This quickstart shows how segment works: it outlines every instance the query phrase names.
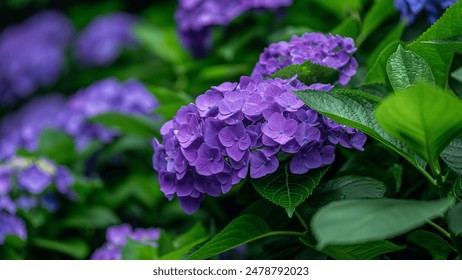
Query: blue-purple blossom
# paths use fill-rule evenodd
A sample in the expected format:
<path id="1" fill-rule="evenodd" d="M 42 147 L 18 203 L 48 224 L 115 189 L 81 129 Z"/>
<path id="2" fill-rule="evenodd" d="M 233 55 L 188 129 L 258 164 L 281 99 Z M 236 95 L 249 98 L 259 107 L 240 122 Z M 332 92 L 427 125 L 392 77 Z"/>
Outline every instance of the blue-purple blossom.
<path id="1" fill-rule="evenodd" d="M 429 23 L 432 24 L 440 17 L 445 10 L 458 0 L 395 0 L 394 3 L 395 8 L 400 12 L 402 19 L 407 21 L 410 24 L 414 23 L 417 16 L 425 10 L 427 17 Z"/>
<path id="2" fill-rule="evenodd" d="M 289 65 L 294 64 L 302 64 L 307 61 L 317 64 L 333 68 L 339 71 L 339 75 L 338 84 L 346 85 L 355 73 L 358 66 L 356 59 L 352 55 L 356 50 L 353 39 L 336 35 L 318 33 L 306 33 L 299 37 L 294 35 L 289 42 L 282 41 L 277 43 L 270 44 L 263 52 L 260 56 L 259 60 L 254 68 L 251 76 L 261 75 L 264 77 L 268 76 Z M 318 90 L 331 90 L 329 86 L 318 84 L 314 88 Z M 284 104 L 288 102 L 295 102 L 288 100 L 279 100 Z"/>
<path id="3" fill-rule="evenodd" d="M 218 26 L 226 26 L 231 23 L 234 19 L 243 14 L 253 10 L 270 9 L 276 9 L 292 5 L 292 0 L 238 0 L 234 1 L 222 0 L 180 0 L 175 15 L 181 42 L 185 48 L 189 49 L 192 54 L 197 57 L 204 57 L 210 49 L 212 44 L 212 35 L 213 27 Z"/>
<path id="4" fill-rule="evenodd" d="M 35 151 L 38 147 L 40 135 L 44 129 L 51 128 L 57 128 L 57 117 L 63 109 L 65 102 L 65 98 L 59 95 L 55 94 L 54 95 L 42 96 L 34 99 L 22 107 L 17 111 L 8 115 L 4 116 L 0 123 L 0 160 L 4 160 L 9 158 L 16 154 L 17 150 L 22 149 L 29 151 Z"/>
<path id="5" fill-rule="evenodd" d="M 226 83 L 212 88 L 196 99 L 196 104 L 190 104 L 179 109 L 176 116 L 161 127 L 162 143 L 154 138 L 153 145 L 154 149 L 153 166 L 159 175 L 160 189 L 169 200 L 176 195 L 182 208 L 189 214 L 195 212 L 199 207 L 205 195 L 218 196 L 229 191 L 236 184 L 248 177 L 256 179 L 274 173 L 280 165 L 278 154 L 292 154 L 290 161 L 290 171 L 294 174 L 303 174 L 309 171 L 333 163 L 335 156 L 334 152 L 337 145 L 362 150 L 366 140 L 365 135 L 354 129 L 338 124 L 316 112 L 303 103 L 292 91 L 310 89 L 318 85 L 308 86 L 295 79 L 263 79 L 260 74 L 252 78 L 242 76 L 239 83 Z"/>
<path id="6" fill-rule="evenodd" d="M 136 45 L 136 41 L 134 37 L 133 30 L 134 26 L 138 20 L 135 16 L 126 13 L 118 12 L 100 16 L 94 19 L 80 34 L 76 40 L 75 51 L 75 55 L 78 62 L 85 66 L 108 66 L 116 60 L 122 50 L 126 48 L 131 48 Z"/>
<path id="7" fill-rule="evenodd" d="M 38 88 L 52 85 L 57 80 L 61 73 L 65 62 L 65 51 L 71 39 L 73 32 L 73 27 L 70 21 L 62 14 L 56 11 L 45 11 L 35 15 L 20 25 L 8 27 L 0 36 L 0 106 L 9 105 L 32 94 Z"/>
<path id="8" fill-rule="evenodd" d="M 129 224 L 121 224 L 121 225 L 109 227 L 106 233 L 106 242 L 103 246 L 99 248 L 91 255 L 90 260 L 119 260 L 122 258 L 121 251 L 121 247 L 125 245 L 128 239 L 129 239 L 149 245 L 153 247 L 159 246 L 157 242 L 160 237 L 160 229 L 156 228 L 137 228 L 133 229 Z"/>
<path id="9" fill-rule="evenodd" d="M 109 78 L 94 83 L 86 88 L 82 89 L 69 99 L 64 109 L 65 113 L 60 116 L 59 127 L 61 129 L 74 138 L 77 148 L 81 150 L 89 144 L 92 140 L 97 140 L 107 144 L 120 134 L 116 131 L 91 122 L 86 119 L 103 113 L 112 112 L 118 112 L 130 115 L 141 115 L 153 117 L 156 116 L 151 112 L 159 105 L 154 96 L 147 90 L 143 84 L 135 80 L 129 80 L 121 83 L 115 79 Z"/>
<path id="10" fill-rule="evenodd" d="M 4 213 L 0 211 L 0 245 L 2 245 L 5 241 L 5 239 L 9 236 L 16 236 L 23 240 L 27 239 L 27 232 L 26 227 L 24 221 L 20 218 L 10 214 Z"/>

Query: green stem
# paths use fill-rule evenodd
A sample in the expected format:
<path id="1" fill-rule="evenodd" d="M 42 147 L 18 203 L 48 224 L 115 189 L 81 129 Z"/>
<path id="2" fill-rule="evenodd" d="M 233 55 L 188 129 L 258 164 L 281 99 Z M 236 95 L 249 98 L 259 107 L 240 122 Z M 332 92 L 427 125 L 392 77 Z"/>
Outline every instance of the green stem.
<path id="1" fill-rule="evenodd" d="M 309 228 L 305 221 L 301 215 L 296 209 L 294 213 L 297 218 L 302 226 L 306 231 L 309 231 Z"/>
<path id="2" fill-rule="evenodd" d="M 429 180 L 434 186 L 438 186 L 437 183 L 437 182 L 426 170 L 421 167 L 417 165 L 414 166 L 428 179 L 426 180 Z"/>
<path id="3" fill-rule="evenodd" d="M 433 227 L 445 236 L 450 239 L 451 239 L 451 236 L 449 232 L 448 232 L 444 229 L 432 221 L 431 220 L 427 220 L 427 223 Z"/>

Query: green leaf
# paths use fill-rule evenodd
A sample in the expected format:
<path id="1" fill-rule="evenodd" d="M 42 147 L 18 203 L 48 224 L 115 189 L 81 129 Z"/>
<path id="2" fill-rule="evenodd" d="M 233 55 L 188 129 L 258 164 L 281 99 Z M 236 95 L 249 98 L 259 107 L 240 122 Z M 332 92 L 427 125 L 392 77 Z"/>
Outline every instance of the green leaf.
<path id="1" fill-rule="evenodd" d="M 327 1 L 319 0 L 315 0 L 317 3 L 340 19 L 344 18 L 347 14 L 351 13 L 354 11 L 358 11 L 362 8 L 363 4 L 363 0 L 333 0 Z"/>
<path id="2" fill-rule="evenodd" d="M 451 141 L 462 133 L 462 101 L 450 93 L 433 86 L 419 83 L 413 87 L 400 91 L 396 94 L 385 99 L 376 110 L 375 115 L 378 122 L 388 133 L 404 142 L 429 163 L 431 168 L 435 171 L 437 158 Z"/>
<path id="3" fill-rule="evenodd" d="M 186 232 L 179 236 L 173 240 L 173 246 L 175 249 L 161 256 L 161 259 L 166 260 L 176 260 L 180 259 L 189 251 L 197 245 L 209 239 L 209 235 L 206 228 L 200 223 L 196 223 L 196 225 Z"/>
<path id="4" fill-rule="evenodd" d="M 362 24 L 362 29 L 357 41 L 362 42 L 378 27 L 389 17 L 396 13 L 396 10 L 393 5 L 393 0 L 375 0 L 374 3 L 365 16 L 364 20 Z"/>
<path id="5" fill-rule="evenodd" d="M 167 28 L 163 29 L 148 23 L 141 23 L 136 25 L 134 29 L 134 33 L 140 43 L 153 53 L 162 59 L 171 63 L 175 66 L 179 65 L 183 65 L 187 62 L 189 57 L 187 53 L 184 51 L 179 42 L 175 30 Z"/>
<path id="6" fill-rule="evenodd" d="M 458 235 L 462 235 L 462 202 L 459 202 L 458 204 L 449 211 L 447 217 L 449 229 L 453 234 Z"/>
<path id="7" fill-rule="evenodd" d="M 438 235 L 434 233 L 422 230 L 418 230 L 409 234 L 406 239 L 411 242 L 412 242 L 429 251 L 432 256 L 434 260 L 446 260 L 448 256 L 455 249 L 451 245 Z"/>
<path id="8" fill-rule="evenodd" d="M 62 253 L 76 259 L 83 259 L 87 257 L 89 253 L 90 248 L 84 240 L 80 239 L 74 239 L 58 240 L 60 241 L 39 238 L 35 238 L 32 240 L 32 244 L 37 247 Z"/>
<path id="9" fill-rule="evenodd" d="M 405 50 L 399 45 L 395 53 L 390 56 L 387 62 L 386 70 L 392 86 L 395 91 L 401 90 L 410 87 L 418 82 L 425 82 L 429 84 L 434 84 L 435 82 L 431 69 L 424 59 L 411 51 Z"/>
<path id="10" fill-rule="evenodd" d="M 359 32 L 358 21 L 353 17 L 348 17 L 343 20 L 340 24 L 333 29 L 332 29 L 330 33 L 334 35 L 346 36 L 347 37 L 355 38 L 357 37 Z"/>
<path id="11" fill-rule="evenodd" d="M 441 154 L 441 156 L 444 161 L 448 166 L 450 168 L 454 171 L 460 175 L 462 175 L 462 138 L 458 138 L 451 141 L 447 147 L 445 148 Z"/>
<path id="12" fill-rule="evenodd" d="M 331 201 L 344 199 L 367 198 L 382 198 L 386 191 L 386 187 L 384 183 L 372 178 L 351 175 L 333 179 L 315 189 L 310 203 L 321 206 Z"/>
<path id="13" fill-rule="evenodd" d="M 126 244 L 121 247 L 121 256 L 123 260 L 155 260 L 159 259 L 158 254 L 158 248 L 146 244 L 142 242 L 132 240 L 132 239 L 128 238 Z"/>
<path id="14" fill-rule="evenodd" d="M 151 138 L 158 132 L 158 128 L 155 120 L 144 116 L 139 116 L 129 115 L 118 112 L 108 112 L 90 118 L 89 120 L 107 127 L 116 129 L 116 130 L 125 134 L 130 134 L 137 135 L 142 137 Z"/>
<path id="15" fill-rule="evenodd" d="M 457 40 L 462 34 L 460 26 L 462 26 L 462 1 L 458 1 L 449 8 L 446 11 L 435 24 L 434 24 L 415 41 L 408 46 L 408 49 L 420 55 L 431 67 L 437 86 L 446 87 L 448 79 L 449 70 L 454 56 L 454 51 L 462 52 L 462 44 L 447 43 L 441 44 L 441 42 Z M 434 42 L 440 42 L 440 44 L 434 44 Z"/>
<path id="16" fill-rule="evenodd" d="M 451 73 L 451 77 L 457 80 L 457 81 L 462 83 L 462 67 L 459 68 Z"/>
<path id="17" fill-rule="evenodd" d="M 399 45 L 399 41 L 401 38 L 403 32 L 406 27 L 406 23 L 405 22 L 401 22 L 395 25 L 388 33 L 378 44 L 370 54 L 367 59 L 367 69 L 371 70 L 372 67 L 376 62 L 382 50 L 390 44 L 394 42 L 395 42 L 395 46 Z M 388 57 L 384 59 L 384 67 L 388 58 Z M 384 72 L 385 68 L 383 68 Z"/>
<path id="18" fill-rule="evenodd" d="M 297 175 L 292 174 L 288 169 L 288 163 L 269 176 L 266 176 L 262 178 L 251 181 L 255 189 L 264 197 L 270 201 L 284 208 L 286 211 L 289 217 L 292 217 L 296 207 L 307 199 L 321 180 L 323 176 L 329 167 L 310 170 L 307 174 Z"/>
<path id="19" fill-rule="evenodd" d="M 41 133 L 37 153 L 41 155 L 51 159 L 57 162 L 62 164 L 72 162 L 76 157 L 76 153 L 74 143 L 72 138 L 68 135 L 61 131 L 49 129 L 46 129 Z"/>
<path id="20" fill-rule="evenodd" d="M 283 68 L 273 74 L 268 78 L 279 78 L 286 79 L 291 78 L 296 74 L 298 80 L 308 85 L 316 83 L 331 84 L 338 80 L 339 73 L 336 69 L 312 63 L 312 62 L 308 60 L 302 64 L 293 64 Z"/>
<path id="21" fill-rule="evenodd" d="M 355 199 L 331 202 L 316 212 L 311 221 L 311 228 L 318 242 L 318 246 L 322 248 L 328 245 L 342 245 L 355 244 L 386 239 L 395 237 L 424 224 L 428 219 L 432 219 L 445 212 L 454 202 L 452 199 L 444 199 L 432 201 L 422 201 L 387 199 Z"/>
<path id="22" fill-rule="evenodd" d="M 96 229 L 105 228 L 111 225 L 122 223 L 117 216 L 113 211 L 107 208 L 100 206 L 95 206 L 91 207 L 85 206 L 86 207 L 79 208 L 72 212 L 65 218 L 60 220 L 59 224 L 61 227 L 68 228 Z"/>
<path id="23" fill-rule="evenodd" d="M 333 120 L 337 122 L 357 129 L 376 139 L 402 156 L 415 166 L 421 170 L 425 164 L 422 159 L 405 145 L 384 131 L 377 122 L 374 117 L 374 113 L 381 99 L 371 95 L 355 90 L 334 90 L 330 92 L 308 90 L 295 92 L 303 102 L 318 112 L 325 115 Z"/>
<path id="24" fill-rule="evenodd" d="M 323 249 L 322 252 L 337 260 L 370 260 L 375 258 L 381 255 L 389 253 L 398 251 L 406 248 L 406 246 L 400 246 L 393 243 L 385 240 L 369 242 L 368 243 L 351 245 L 346 245 L 328 246 Z"/>
<path id="25" fill-rule="evenodd" d="M 202 247 L 187 257 L 188 260 L 193 260 L 206 259 L 227 251 L 242 245 L 267 236 L 271 232 L 265 221 L 256 215 L 247 214 L 238 217 L 232 221 L 220 232 Z"/>
<path id="26" fill-rule="evenodd" d="M 388 59 L 395 51 L 396 49 L 402 42 L 398 40 L 391 42 L 382 49 L 375 60 L 373 64 L 369 68 L 369 62 L 368 65 L 368 70 L 367 74 L 365 78 L 365 84 L 379 83 L 384 85 L 388 83 L 388 80 L 386 71 L 386 67 Z"/>

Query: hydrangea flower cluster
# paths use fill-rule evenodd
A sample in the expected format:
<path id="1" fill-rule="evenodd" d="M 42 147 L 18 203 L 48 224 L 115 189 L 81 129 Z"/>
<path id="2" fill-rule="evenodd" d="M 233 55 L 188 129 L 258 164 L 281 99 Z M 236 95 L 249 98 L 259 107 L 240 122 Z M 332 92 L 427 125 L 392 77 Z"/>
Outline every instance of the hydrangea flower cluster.
<path id="1" fill-rule="evenodd" d="M 25 224 L 23 220 L 15 216 L 10 214 L 4 213 L 0 211 L 0 246 L 4 243 L 7 236 L 16 236 L 23 240 L 26 240 L 27 236 L 27 230 Z"/>
<path id="2" fill-rule="evenodd" d="M 0 160 L 5 160 L 15 155 L 18 149 L 24 149 L 28 151 L 36 151 L 41 132 L 47 128 L 57 128 L 57 116 L 62 112 L 65 102 L 65 98 L 56 94 L 36 98 L 28 103 L 19 110 L 4 117 L 0 123 Z"/>
<path id="3" fill-rule="evenodd" d="M 317 64 L 337 69 L 339 72 L 339 78 L 338 83 L 345 85 L 350 81 L 351 77 L 355 75 L 358 64 L 356 60 L 352 55 L 356 50 L 353 39 L 336 35 L 317 33 L 305 33 L 301 37 L 294 35 L 289 42 L 283 41 L 271 44 L 262 53 L 252 73 L 251 78 L 257 75 L 268 76 L 287 66 L 294 64 L 302 64 L 308 60 Z"/>
<path id="4" fill-rule="evenodd" d="M 138 19 L 134 16 L 126 13 L 118 12 L 117 12 L 97 17 L 83 30 L 76 40 L 75 51 L 75 55 L 78 62 L 85 66 L 107 66 L 113 63 L 117 58 L 122 49 L 132 47 L 136 45 L 136 41 L 133 35 L 133 28 Z"/>
<path id="5" fill-rule="evenodd" d="M 70 188 L 74 182 L 74 178 L 67 167 L 58 165 L 48 159 L 40 158 L 34 161 L 19 157 L 14 157 L 0 164 L 0 244 L 2 244 L 6 235 L 14 235 L 26 240 L 27 234 L 23 219 L 16 216 L 17 210 L 20 209 L 27 211 L 31 209 L 40 207 L 54 213 L 59 207 L 57 196 L 59 194 L 73 200 L 77 198 L 76 193 Z"/>
<path id="6" fill-rule="evenodd" d="M 408 21 L 409 24 L 412 24 L 415 20 L 418 14 L 425 10 L 427 14 L 428 21 L 431 25 L 438 19 L 445 10 L 458 0 L 395 0 L 394 3 L 395 8 L 401 13 L 401 18 Z"/>
<path id="7" fill-rule="evenodd" d="M 156 228 L 137 228 L 133 229 L 129 224 L 123 224 L 107 228 L 106 236 L 107 242 L 103 246 L 98 249 L 92 254 L 90 259 L 95 260 L 121 260 L 121 247 L 125 245 L 128 238 L 145 244 L 154 247 L 158 246 L 157 240 L 159 239 L 160 235 L 160 229 Z"/>
<path id="8" fill-rule="evenodd" d="M 20 25 L 7 28 L 0 36 L 0 106 L 5 105 L 9 105 L 32 94 L 38 87 L 49 86 L 57 80 L 61 73 L 65 60 L 64 54 L 73 34 L 73 27 L 70 21 L 61 13 L 54 11 L 44 11 L 32 17 Z"/>
<path id="9" fill-rule="evenodd" d="M 175 14 L 175 18 L 178 25 L 178 30 L 181 42 L 195 57 L 202 57 L 206 55 L 212 44 L 212 30 L 214 26 L 226 26 L 236 18 L 241 15 L 252 10 L 261 9 L 275 9 L 292 5 L 292 0 L 251 0 L 253 1 L 243 0 L 232 1 L 224 0 L 180 0 Z"/>
<path id="10" fill-rule="evenodd" d="M 72 97 L 68 101 L 65 108 L 65 113 L 60 116 L 59 125 L 61 129 L 74 138 L 77 148 L 81 150 L 92 140 L 98 140 L 104 143 L 112 142 L 112 139 L 120 134 L 116 131 L 105 127 L 101 125 L 89 122 L 87 119 L 93 116 L 112 111 L 133 115 L 139 115 L 154 116 L 151 112 L 158 107 L 158 103 L 154 96 L 147 90 L 143 84 L 135 80 L 126 81 L 122 83 L 113 78 L 109 78 L 94 83 L 88 87 L 79 91 Z"/>
<path id="11" fill-rule="evenodd" d="M 314 111 L 303 103 L 292 91 L 311 88 L 294 79 L 269 79 L 242 77 L 239 83 L 224 83 L 211 89 L 196 99 L 196 103 L 181 108 L 175 117 L 161 128 L 164 143 L 160 144 L 155 138 L 153 143 L 154 149 L 153 166 L 159 173 L 160 188 L 169 200 L 176 194 L 183 209 L 190 214 L 198 209 L 205 195 L 218 196 L 229 191 L 232 187 L 250 174 L 250 178 L 260 178 L 276 171 L 280 165 L 277 154 L 293 154 L 290 164 L 290 171 L 294 174 L 304 174 L 310 170 L 330 164 L 334 161 L 334 152 L 337 144 L 350 148 L 361 150 L 366 140 L 365 135 L 358 131 L 338 124 Z"/>

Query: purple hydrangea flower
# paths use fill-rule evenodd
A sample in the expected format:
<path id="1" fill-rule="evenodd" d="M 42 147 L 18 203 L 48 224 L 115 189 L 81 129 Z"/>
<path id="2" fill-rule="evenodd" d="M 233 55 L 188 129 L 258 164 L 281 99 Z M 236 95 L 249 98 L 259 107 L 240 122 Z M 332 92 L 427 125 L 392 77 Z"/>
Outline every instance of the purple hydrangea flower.
<path id="1" fill-rule="evenodd" d="M 61 13 L 54 11 L 45 11 L 35 15 L 20 25 L 8 27 L 4 32 L 0 34 L 0 106 L 9 105 L 32 94 L 37 88 L 51 85 L 57 80 L 61 73 L 65 60 L 65 50 L 71 39 L 73 32 L 73 27 L 70 21 Z"/>
<path id="2" fill-rule="evenodd" d="M 28 151 L 34 151 L 37 149 L 40 135 L 45 128 L 57 128 L 57 120 L 56 116 L 60 114 L 65 104 L 65 98 L 59 95 L 55 94 L 39 97 L 34 99 L 22 107 L 17 111 L 6 116 L 0 121 L 0 160 L 5 160 L 15 155 L 18 149 L 24 149 Z"/>
<path id="3" fill-rule="evenodd" d="M 21 219 L 15 216 L 8 214 L 0 212 L 0 246 L 4 243 L 7 236 L 16 236 L 23 240 L 27 239 L 27 233 L 24 221 Z"/>
<path id="4" fill-rule="evenodd" d="M 253 10 L 270 9 L 275 9 L 292 5 L 292 0 L 239 0 L 235 1 L 219 0 L 180 0 L 175 15 L 178 27 L 178 32 L 182 43 L 194 56 L 199 57 L 205 56 L 211 47 L 212 41 L 212 31 L 214 26 L 226 26 L 236 18 L 243 14 Z"/>
<path id="5" fill-rule="evenodd" d="M 203 95 L 197 97 L 196 103 L 180 108 L 173 120 L 166 122 L 161 129 L 162 143 L 154 139 L 153 144 L 154 149 L 153 166 L 158 172 L 161 191 L 171 200 L 176 195 L 182 208 L 189 214 L 195 212 L 199 207 L 205 195 L 218 196 L 229 191 L 231 187 L 247 177 L 260 178 L 275 172 L 280 164 L 277 155 L 282 154 L 293 154 L 290 164 L 290 171 L 295 174 L 301 174 L 332 163 L 335 157 L 334 152 L 337 145 L 362 150 L 366 140 L 365 135 L 354 129 L 338 124 L 316 112 L 302 103 L 292 91 L 313 88 L 303 84 L 294 78 L 288 79 L 264 79 L 258 74 L 254 79 L 242 76 L 239 83 L 225 83 L 217 87 L 213 87 Z"/>
<path id="6" fill-rule="evenodd" d="M 301 37 L 294 35 L 288 43 L 284 41 L 271 44 L 266 48 L 260 56 L 259 60 L 254 68 L 251 76 L 261 75 L 264 77 L 268 76 L 289 65 L 294 64 L 302 64 L 308 60 L 313 63 L 333 68 L 340 72 L 338 83 L 346 85 L 355 73 L 358 66 L 356 59 L 352 55 L 356 50 L 353 39 L 336 35 L 327 35 L 320 33 L 305 33 Z M 321 84 L 314 84 L 313 87 L 318 90 L 330 90 L 329 86 Z M 281 103 L 294 102 L 294 99 L 290 100 L 285 100 L 289 95 L 280 100 Z M 293 106 L 300 106 L 300 104 L 286 104 Z"/>
<path id="7" fill-rule="evenodd" d="M 395 0 L 394 3 L 395 8 L 401 13 L 401 19 L 406 20 L 409 24 L 413 24 L 418 14 L 425 10 L 427 14 L 428 23 L 432 24 L 440 17 L 445 10 L 458 0 Z"/>
<path id="8" fill-rule="evenodd" d="M 135 16 L 126 13 L 118 12 L 100 16 L 93 20 L 81 33 L 76 40 L 75 51 L 75 56 L 79 63 L 86 66 L 108 66 L 114 62 L 117 58 L 122 49 L 127 48 L 134 47 L 136 43 L 133 33 L 134 26 L 138 20 Z"/>
<path id="9" fill-rule="evenodd" d="M 157 242 L 160 237 L 160 229 L 156 228 L 137 228 L 133 229 L 130 225 L 126 224 L 122 224 L 120 225 L 107 228 L 106 236 L 107 242 L 103 246 L 99 248 L 91 255 L 90 260 L 119 260 L 122 258 L 121 253 L 121 247 L 125 245 L 128 238 L 154 247 L 158 246 Z"/>
<path id="10" fill-rule="evenodd" d="M 89 122 L 86 118 L 113 111 L 133 115 L 142 115 L 156 117 L 151 112 L 159 105 L 154 96 L 145 88 L 143 84 L 135 80 L 131 80 L 121 83 L 114 79 L 110 78 L 96 82 L 88 87 L 77 92 L 74 96 L 70 98 L 64 109 L 65 113 L 60 116 L 59 127 L 61 129 L 74 138 L 77 148 L 81 150 L 92 140 L 98 140 L 104 143 L 110 143 L 119 133 L 115 130 L 106 128 L 101 125 Z"/>

